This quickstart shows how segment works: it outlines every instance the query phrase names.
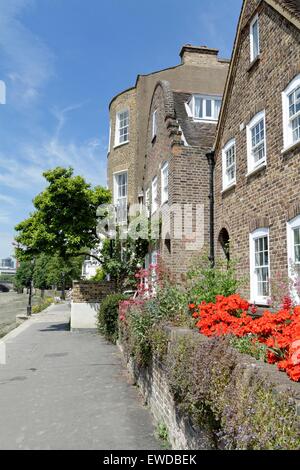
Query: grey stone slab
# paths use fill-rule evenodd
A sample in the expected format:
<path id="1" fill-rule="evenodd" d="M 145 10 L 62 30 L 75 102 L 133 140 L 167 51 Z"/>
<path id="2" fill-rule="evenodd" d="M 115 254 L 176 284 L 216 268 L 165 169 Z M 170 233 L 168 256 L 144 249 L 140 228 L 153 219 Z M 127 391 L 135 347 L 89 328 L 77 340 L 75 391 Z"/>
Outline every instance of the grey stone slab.
<path id="1" fill-rule="evenodd" d="M 108 343 L 97 334 L 85 333 L 76 334 L 69 331 L 69 305 L 59 305 L 27 322 L 19 334 L 10 337 L 6 340 L 7 364 L 0 367 L 0 449 L 103 449 L 108 450 L 159 449 L 160 445 L 154 437 L 154 429 L 150 413 L 144 408 L 137 390 L 129 384 L 116 347 Z"/>

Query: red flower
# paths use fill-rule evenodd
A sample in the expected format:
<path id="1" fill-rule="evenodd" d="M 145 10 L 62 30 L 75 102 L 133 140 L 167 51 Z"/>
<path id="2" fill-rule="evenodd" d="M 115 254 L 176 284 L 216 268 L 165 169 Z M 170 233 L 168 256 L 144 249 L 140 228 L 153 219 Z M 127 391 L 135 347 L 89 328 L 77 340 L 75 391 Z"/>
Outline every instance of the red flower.
<path id="1" fill-rule="evenodd" d="M 270 364 L 277 364 L 279 369 L 285 371 L 290 378 L 295 381 L 300 381 L 300 306 L 292 308 L 292 303 L 289 297 L 284 298 L 283 309 L 276 313 L 265 311 L 260 318 L 253 318 L 249 313 L 249 309 L 252 314 L 257 312 L 256 306 L 250 307 L 249 303 L 236 294 L 228 297 L 220 296 L 216 296 L 216 303 L 208 303 L 202 302 L 194 312 L 193 317 L 198 320 L 196 325 L 199 330 L 199 332 L 209 337 L 214 336 L 234 335 L 238 337 L 242 337 L 250 334 L 255 337 L 254 342 L 258 342 L 266 345 L 269 349 L 267 353 L 267 359 Z M 188 308 L 192 309 L 196 308 L 194 304 L 190 304 Z"/>

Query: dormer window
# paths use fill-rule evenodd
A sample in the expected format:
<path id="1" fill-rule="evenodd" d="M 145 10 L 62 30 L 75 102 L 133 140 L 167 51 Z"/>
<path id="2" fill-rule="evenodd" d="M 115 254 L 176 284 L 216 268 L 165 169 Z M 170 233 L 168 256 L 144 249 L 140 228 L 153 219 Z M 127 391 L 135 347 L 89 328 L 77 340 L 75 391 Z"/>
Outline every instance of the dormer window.
<path id="1" fill-rule="evenodd" d="M 201 95 L 194 95 L 189 103 L 189 107 L 191 112 L 192 117 L 196 120 L 217 122 L 219 115 L 222 101 L 221 97 Z"/>
<path id="2" fill-rule="evenodd" d="M 252 63 L 259 55 L 260 53 L 260 48 L 259 27 L 259 18 L 257 14 L 252 21 L 250 25 L 250 59 Z"/>

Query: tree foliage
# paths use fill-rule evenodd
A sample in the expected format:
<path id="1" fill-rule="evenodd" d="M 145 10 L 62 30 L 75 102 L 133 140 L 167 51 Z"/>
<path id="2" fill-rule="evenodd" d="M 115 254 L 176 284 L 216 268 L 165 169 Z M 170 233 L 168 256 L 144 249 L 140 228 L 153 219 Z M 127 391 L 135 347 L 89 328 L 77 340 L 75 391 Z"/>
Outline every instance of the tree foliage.
<path id="1" fill-rule="evenodd" d="M 136 274 L 139 265 L 142 266 L 144 262 L 144 258 L 148 249 L 148 241 L 140 239 L 136 240 L 132 240 L 129 236 L 126 240 L 121 240 L 117 234 L 116 239 L 112 240 L 105 240 L 101 251 L 102 267 L 104 273 L 116 281 L 117 289 L 120 291 L 125 288 L 135 288 L 136 284 L 135 274 Z"/>
<path id="2" fill-rule="evenodd" d="M 77 257 L 66 260 L 64 260 L 56 255 L 52 256 L 43 253 L 35 258 L 34 262 L 30 261 L 22 261 L 16 273 L 14 285 L 17 290 L 29 287 L 32 279 L 35 288 L 43 290 L 52 288 L 53 286 L 58 287 L 62 287 L 62 285 L 71 286 L 73 279 L 80 279 L 83 257 Z"/>
<path id="3" fill-rule="evenodd" d="M 22 261 L 19 266 L 16 272 L 16 274 L 14 278 L 14 285 L 15 289 L 19 291 L 30 286 L 30 284 L 33 274 L 33 265 L 31 261 Z"/>
<path id="4" fill-rule="evenodd" d="M 64 168 L 58 167 L 52 170 L 47 171 L 43 174 L 48 184 L 45 190 L 33 199 L 35 211 L 28 218 L 16 226 L 17 235 L 16 240 L 18 246 L 16 253 L 18 260 L 30 259 L 42 253 L 56 255 L 65 260 L 70 257 L 78 255 L 82 248 L 91 249 L 99 242 L 96 232 L 97 220 L 96 213 L 98 206 L 110 202 L 111 196 L 108 190 L 99 186 L 93 188 L 80 176 L 74 176 L 72 168 Z"/>

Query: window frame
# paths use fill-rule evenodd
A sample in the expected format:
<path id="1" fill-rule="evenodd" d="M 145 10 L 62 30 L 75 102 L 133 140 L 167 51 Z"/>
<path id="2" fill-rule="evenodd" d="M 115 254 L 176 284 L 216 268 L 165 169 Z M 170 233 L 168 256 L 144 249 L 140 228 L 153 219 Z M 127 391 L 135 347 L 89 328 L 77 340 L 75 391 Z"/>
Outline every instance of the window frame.
<path id="1" fill-rule="evenodd" d="M 260 55 L 260 27 L 259 16 L 257 13 L 252 20 L 250 24 L 250 61 L 251 63 L 255 61 Z M 254 26 L 256 22 L 257 24 L 257 52 L 255 55 L 254 42 Z"/>
<path id="2" fill-rule="evenodd" d="M 223 148 L 222 151 L 222 167 L 223 183 L 222 188 L 223 186 L 223 191 L 235 185 L 236 183 L 236 142 L 235 138 L 229 140 Z M 233 179 L 234 180 L 229 181 L 227 171 L 228 173 L 227 160 L 227 153 L 233 146 L 234 148 L 234 164 L 231 165 L 232 166 L 234 165 L 234 171 L 235 175 Z"/>
<path id="3" fill-rule="evenodd" d="M 247 151 L 248 171 L 248 175 L 254 172 L 258 169 L 267 165 L 267 142 L 266 119 L 266 114 L 265 109 L 256 114 L 247 125 Z M 263 120 L 264 126 L 264 158 L 259 160 L 258 162 L 255 162 L 254 159 L 252 140 L 252 130 Z M 255 146 L 258 147 L 259 143 Z"/>
<path id="4" fill-rule="evenodd" d="M 121 146 L 129 143 L 130 136 L 129 132 L 130 122 L 130 113 L 128 108 L 124 108 L 116 113 L 116 119 L 115 138 L 115 147 Z M 126 126 L 120 127 L 120 116 L 125 113 L 127 113 L 127 119 L 128 121 Z M 125 140 L 121 142 L 120 139 L 120 133 L 121 129 L 125 129 L 127 126 L 127 140 Z"/>
<path id="5" fill-rule="evenodd" d="M 287 244 L 288 266 L 288 273 L 290 278 L 295 281 L 296 279 L 295 273 L 293 270 L 293 264 L 300 264 L 300 262 L 295 263 L 295 244 L 294 233 L 295 229 L 300 229 L 300 214 L 295 217 L 287 222 Z M 292 294 L 296 303 L 299 303 L 300 301 L 299 295 L 297 294 L 296 289 L 292 289 Z"/>
<path id="6" fill-rule="evenodd" d="M 164 162 L 161 168 L 161 205 L 162 205 L 168 202 L 169 196 L 169 185 L 168 187 L 169 181 L 169 162 L 167 161 L 165 162 Z M 165 175 L 165 172 L 167 169 L 167 173 Z"/>
<path id="7" fill-rule="evenodd" d="M 156 175 L 152 180 L 151 185 L 151 215 L 152 215 L 157 211 L 158 207 L 158 179 Z M 155 194 L 154 191 L 154 187 L 155 189 Z"/>
<path id="8" fill-rule="evenodd" d="M 114 187 L 113 195 L 114 205 L 116 209 L 116 220 L 117 224 L 122 225 L 127 225 L 128 209 L 128 170 L 124 170 L 117 172 L 113 173 L 113 189 Z M 126 196 L 119 197 L 118 194 L 119 185 L 118 182 L 118 177 L 122 175 L 126 175 Z M 126 209 L 126 216 L 125 220 L 118 221 L 118 214 L 117 212 L 118 204 L 120 200 L 122 200 L 126 201 L 125 205 Z"/>
<path id="9" fill-rule="evenodd" d="M 145 205 L 147 217 L 149 218 L 150 214 L 150 187 L 148 187 L 145 191 Z"/>
<path id="10" fill-rule="evenodd" d="M 109 129 L 109 135 L 108 150 L 108 154 L 110 153 L 111 149 L 111 144 L 112 128 L 112 120 L 110 120 Z"/>
<path id="11" fill-rule="evenodd" d="M 157 120 L 157 109 L 153 111 L 152 116 L 152 141 L 157 135 L 158 125 Z"/>
<path id="12" fill-rule="evenodd" d="M 260 305 L 269 305 L 269 301 L 271 292 L 271 286 L 270 282 L 271 278 L 270 271 L 270 228 L 260 228 L 249 234 L 250 256 L 250 294 L 251 302 Z M 255 247 L 255 241 L 261 238 L 267 237 L 268 243 L 268 265 L 261 265 L 260 268 L 268 268 L 268 278 L 269 296 L 263 296 L 259 295 L 258 290 L 258 278 L 256 270 L 255 255 L 256 254 Z"/>
<path id="13" fill-rule="evenodd" d="M 216 95 L 195 94 L 192 98 L 189 105 L 191 110 L 192 116 L 195 121 L 203 122 L 216 123 L 218 122 L 220 112 L 222 103 L 222 96 Z M 203 107 L 203 115 L 202 117 L 196 116 L 195 111 L 196 106 L 195 103 L 198 98 L 204 100 L 202 101 L 206 104 Z M 207 104 L 206 106 L 207 101 L 211 101 L 211 116 L 207 116 Z M 220 101 L 219 111 L 217 117 L 215 117 L 216 101 Z M 205 114 L 204 111 L 204 107 L 205 109 Z"/>
<path id="14" fill-rule="evenodd" d="M 290 107 L 289 102 L 289 98 L 300 86 L 300 74 L 298 74 L 289 84 L 283 92 L 282 95 L 282 101 L 283 123 L 283 152 L 289 148 L 300 143 L 300 135 L 298 140 L 293 141 L 293 134 L 292 123 L 295 119 L 300 118 L 300 110 L 292 117 L 290 117 L 289 110 Z"/>

